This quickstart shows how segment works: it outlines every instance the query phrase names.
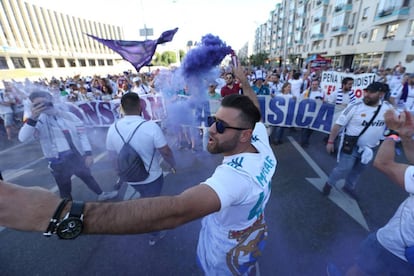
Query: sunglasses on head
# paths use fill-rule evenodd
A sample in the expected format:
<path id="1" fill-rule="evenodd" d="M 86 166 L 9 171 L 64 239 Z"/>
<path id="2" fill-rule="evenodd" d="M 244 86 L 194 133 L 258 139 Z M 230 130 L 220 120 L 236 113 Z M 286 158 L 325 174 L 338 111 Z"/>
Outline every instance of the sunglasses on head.
<path id="1" fill-rule="evenodd" d="M 209 127 L 211 127 L 215 122 L 216 124 L 216 131 L 221 134 L 224 133 L 224 132 L 226 128 L 230 129 L 239 130 L 246 130 L 250 128 L 241 128 L 228 126 L 226 123 L 218 119 L 214 116 L 208 116 L 207 121 Z"/>

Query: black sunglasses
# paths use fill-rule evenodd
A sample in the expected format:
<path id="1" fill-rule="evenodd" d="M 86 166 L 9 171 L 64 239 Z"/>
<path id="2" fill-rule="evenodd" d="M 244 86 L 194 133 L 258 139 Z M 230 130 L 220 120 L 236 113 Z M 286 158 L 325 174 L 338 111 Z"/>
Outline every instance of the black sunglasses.
<path id="1" fill-rule="evenodd" d="M 224 133 L 224 132 L 226 128 L 230 129 L 241 130 L 246 130 L 250 128 L 241 128 L 228 126 L 226 123 L 218 119 L 214 116 L 208 116 L 207 121 L 208 126 L 211 127 L 215 122 L 216 124 L 216 131 L 221 134 Z"/>

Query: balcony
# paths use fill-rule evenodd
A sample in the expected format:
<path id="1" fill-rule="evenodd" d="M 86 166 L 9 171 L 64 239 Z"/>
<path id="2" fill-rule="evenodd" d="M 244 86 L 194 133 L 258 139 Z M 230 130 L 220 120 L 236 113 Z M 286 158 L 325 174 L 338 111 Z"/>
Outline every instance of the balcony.
<path id="1" fill-rule="evenodd" d="M 312 39 L 310 40 L 322 40 L 324 38 L 324 34 L 322 33 L 315 33 L 313 34 L 312 34 L 310 38 Z"/>
<path id="2" fill-rule="evenodd" d="M 343 10 L 344 9 L 344 5 L 338 5 L 334 7 L 334 12 L 339 12 Z"/>
<path id="3" fill-rule="evenodd" d="M 341 26 L 333 26 L 331 29 L 332 36 L 336 36 L 346 34 L 350 28 L 348 27 L 350 26 L 346 26 L 345 25 Z M 352 27 L 353 29 L 353 26 Z"/>
<path id="4" fill-rule="evenodd" d="M 408 6 L 400 9 L 390 9 L 379 11 L 377 15 L 375 16 L 374 20 L 374 24 L 377 25 L 382 25 L 387 24 L 391 22 L 410 19 L 409 18 L 409 10 Z"/>
<path id="5" fill-rule="evenodd" d="M 378 17 L 383 17 L 389 15 L 391 15 L 393 12 L 393 7 L 392 9 L 384 10 L 383 10 L 378 13 Z"/>

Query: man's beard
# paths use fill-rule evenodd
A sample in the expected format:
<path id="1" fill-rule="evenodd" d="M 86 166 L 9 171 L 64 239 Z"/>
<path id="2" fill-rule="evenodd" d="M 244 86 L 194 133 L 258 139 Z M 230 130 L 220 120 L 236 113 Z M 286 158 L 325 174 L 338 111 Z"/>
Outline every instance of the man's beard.
<path id="1" fill-rule="evenodd" d="M 378 104 L 378 101 L 371 100 L 367 98 L 363 98 L 365 99 L 363 100 L 366 105 L 370 106 L 374 106 Z"/>
<path id="2" fill-rule="evenodd" d="M 208 152 L 212 154 L 216 154 L 233 151 L 236 147 L 239 139 L 240 134 L 237 134 L 230 140 L 220 143 L 216 140 L 212 138 L 210 139 L 213 139 L 213 144 L 209 143 L 207 144 L 207 148 Z"/>

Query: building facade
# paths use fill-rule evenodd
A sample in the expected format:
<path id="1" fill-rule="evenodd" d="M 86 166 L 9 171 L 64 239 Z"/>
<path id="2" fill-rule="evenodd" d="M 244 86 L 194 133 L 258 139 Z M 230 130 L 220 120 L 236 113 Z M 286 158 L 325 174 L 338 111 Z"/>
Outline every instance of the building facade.
<path id="1" fill-rule="evenodd" d="M 257 28 L 254 45 L 254 53 L 268 53 L 273 66 L 283 66 L 302 67 L 306 65 L 307 58 L 313 55 L 318 54 L 332 59 L 334 67 L 354 69 L 362 67 L 366 68 L 393 67 L 400 63 L 407 68 L 407 72 L 414 72 L 414 0 L 289 0 L 284 0 L 276 5 L 268 20 Z"/>
<path id="2" fill-rule="evenodd" d="M 65 14 L 47 9 L 19 0 L 0 0 L 0 78 L 5 80 L 12 72 L 22 71 L 22 75 L 57 76 L 64 76 L 86 72 L 90 74 L 108 72 L 114 69 L 119 70 L 118 65 L 125 66 L 124 62 L 119 55 L 85 34 L 92 34 L 98 37 L 109 39 L 123 39 L 123 29 L 119 26 L 102 23 Z"/>

